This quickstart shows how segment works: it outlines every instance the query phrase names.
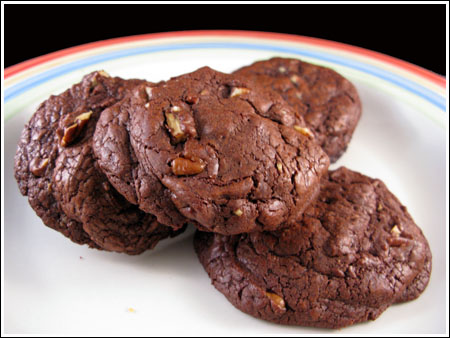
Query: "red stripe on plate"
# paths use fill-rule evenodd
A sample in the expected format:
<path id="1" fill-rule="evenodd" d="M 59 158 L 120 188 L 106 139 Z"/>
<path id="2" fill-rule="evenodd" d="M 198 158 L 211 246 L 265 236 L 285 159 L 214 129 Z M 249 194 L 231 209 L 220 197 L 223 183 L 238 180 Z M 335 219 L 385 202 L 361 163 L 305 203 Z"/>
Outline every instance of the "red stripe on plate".
<path id="1" fill-rule="evenodd" d="M 333 41 L 310 37 L 278 33 L 250 31 L 228 30 L 199 30 L 195 31 L 181 31 L 158 33 L 154 33 L 115 38 L 89 43 L 65 49 L 34 58 L 6 68 L 4 72 L 4 79 L 38 65 L 61 57 L 91 49 L 117 44 L 136 41 L 176 37 L 209 36 L 234 36 L 255 38 L 280 40 L 304 43 L 346 51 L 376 59 L 393 65 L 413 73 L 430 81 L 444 88 L 446 87 L 446 78 L 440 75 L 418 66 L 391 56 L 359 47 Z"/>

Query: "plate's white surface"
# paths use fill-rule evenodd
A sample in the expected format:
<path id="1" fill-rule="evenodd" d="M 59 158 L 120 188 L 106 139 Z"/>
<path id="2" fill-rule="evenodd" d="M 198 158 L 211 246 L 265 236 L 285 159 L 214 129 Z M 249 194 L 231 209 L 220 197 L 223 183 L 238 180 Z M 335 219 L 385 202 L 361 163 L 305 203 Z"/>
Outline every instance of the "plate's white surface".
<path id="1" fill-rule="evenodd" d="M 281 51 L 223 48 L 201 48 L 197 49 L 181 49 L 128 56 L 83 67 L 56 77 L 16 98 L 22 103 L 7 102 L 4 109 L 9 118 L 4 123 L 4 207 L 3 244 L 4 252 L 3 327 L 4 333 L 123 335 L 236 335 L 333 333 L 348 334 L 394 334 L 445 333 L 447 329 L 447 272 L 446 249 L 448 232 L 446 222 L 446 127 L 432 117 L 444 113 L 428 102 L 415 103 L 412 93 L 403 93 L 395 86 L 344 66 L 307 56 L 302 59 L 332 67 L 353 81 L 359 91 L 363 105 L 363 114 L 347 152 L 332 168 L 343 166 L 383 180 L 389 188 L 405 205 L 428 239 L 433 253 L 433 269 L 429 285 L 420 298 L 411 302 L 392 306 L 375 321 L 357 325 L 337 331 L 275 325 L 249 316 L 236 309 L 214 288 L 195 255 L 192 244 L 193 229 L 175 239 L 161 242 L 156 249 L 135 257 L 94 250 L 74 244 L 62 235 L 44 226 L 19 191 L 13 175 L 13 159 L 22 128 L 41 101 L 50 95 L 60 93 L 91 70 L 104 69 L 114 76 L 146 78 L 151 81 L 158 81 L 208 65 L 218 70 L 228 72 L 259 59 L 275 56 L 302 57 Z"/>

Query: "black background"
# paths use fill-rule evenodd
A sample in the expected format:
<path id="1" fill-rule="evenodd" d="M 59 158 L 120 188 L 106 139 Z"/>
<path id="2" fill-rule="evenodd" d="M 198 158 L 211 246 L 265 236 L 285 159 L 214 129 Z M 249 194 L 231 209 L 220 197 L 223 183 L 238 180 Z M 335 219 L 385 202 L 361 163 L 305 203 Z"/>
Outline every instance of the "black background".
<path id="1" fill-rule="evenodd" d="M 153 4 L 125 5 L 120 4 L 106 5 L 31 5 L 5 4 L 4 9 L 4 60 L 7 67 L 28 59 L 61 49 L 85 43 L 111 38 L 156 32 L 209 29 L 224 29 L 247 30 L 287 33 L 321 38 L 345 43 L 381 52 L 413 63 L 442 75 L 446 75 L 446 8 L 445 4 L 429 5 L 416 4 L 376 5 L 331 5 L 327 4 L 307 5 L 298 4 L 278 5 L 267 4 L 245 5 L 201 5 L 175 4 L 157 5 Z"/>

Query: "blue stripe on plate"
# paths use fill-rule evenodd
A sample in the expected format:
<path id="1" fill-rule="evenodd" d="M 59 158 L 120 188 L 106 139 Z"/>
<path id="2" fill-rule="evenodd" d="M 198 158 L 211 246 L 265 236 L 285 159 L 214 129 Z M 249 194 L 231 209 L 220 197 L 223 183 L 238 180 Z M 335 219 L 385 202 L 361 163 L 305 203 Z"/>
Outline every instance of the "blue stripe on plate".
<path id="1" fill-rule="evenodd" d="M 6 102 L 23 93 L 45 82 L 62 75 L 80 68 L 110 60 L 134 55 L 174 50 L 216 48 L 226 48 L 275 51 L 310 57 L 348 67 L 372 75 L 401 87 L 428 101 L 442 110 L 446 112 L 446 102 L 444 97 L 414 82 L 380 68 L 357 61 L 353 60 L 349 60 L 341 56 L 333 55 L 318 51 L 312 51 L 300 48 L 244 43 L 232 43 L 224 42 L 222 43 L 199 43 L 140 47 L 116 51 L 93 56 L 79 60 L 54 68 L 32 77 L 6 89 L 4 93 L 4 101 Z"/>

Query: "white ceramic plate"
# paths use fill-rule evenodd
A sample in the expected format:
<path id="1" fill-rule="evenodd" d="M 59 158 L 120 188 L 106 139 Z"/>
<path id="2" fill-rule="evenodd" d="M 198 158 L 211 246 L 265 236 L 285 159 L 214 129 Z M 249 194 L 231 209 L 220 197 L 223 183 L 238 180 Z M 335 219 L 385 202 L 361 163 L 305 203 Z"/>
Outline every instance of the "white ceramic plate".
<path id="1" fill-rule="evenodd" d="M 39 104 L 50 95 L 62 92 L 90 71 L 102 69 L 115 76 L 144 78 L 156 82 L 207 65 L 220 71 L 228 72 L 258 60 L 275 56 L 294 57 L 333 68 L 352 81 L 359 91 L 363 105 L 363 114 L 347 153 L 332 167 L 346 166 L 369 176 L 380 178 L 405 205 L 428 239 L 433 252 L 433 269 L 429 286 L 418 300 L 390 307 L 375 321 L 357 325 L 337 331 L 342 334 L 395 334 L 444 333 L 448 330 L 447 281 L 446 170 L 446 111 L 445 79 L 418 67 L 384 55 L 339 43 L 303 37 L 268 33 L 229 31 L 198 31 L 147 35 L 116 39 L 75 47 L 28 61 L 5 70 L 3 115 L 4 134 L 4 195 L 3 250 L 2 328 L 5 333 L 124 335 L 239 335 L 335 333 L 335 331 L 277 325 L 253 318 L 237 310 L 214 288 L 195 255 L 192 244 L 193 229 L 178 238 L 161 242 L 156 249 L 135 257 L 89 249 L 75 244 L 60 234 L 44 226 L 19 191 L 13 175 L 13 159 L 22 128 Z"/>

